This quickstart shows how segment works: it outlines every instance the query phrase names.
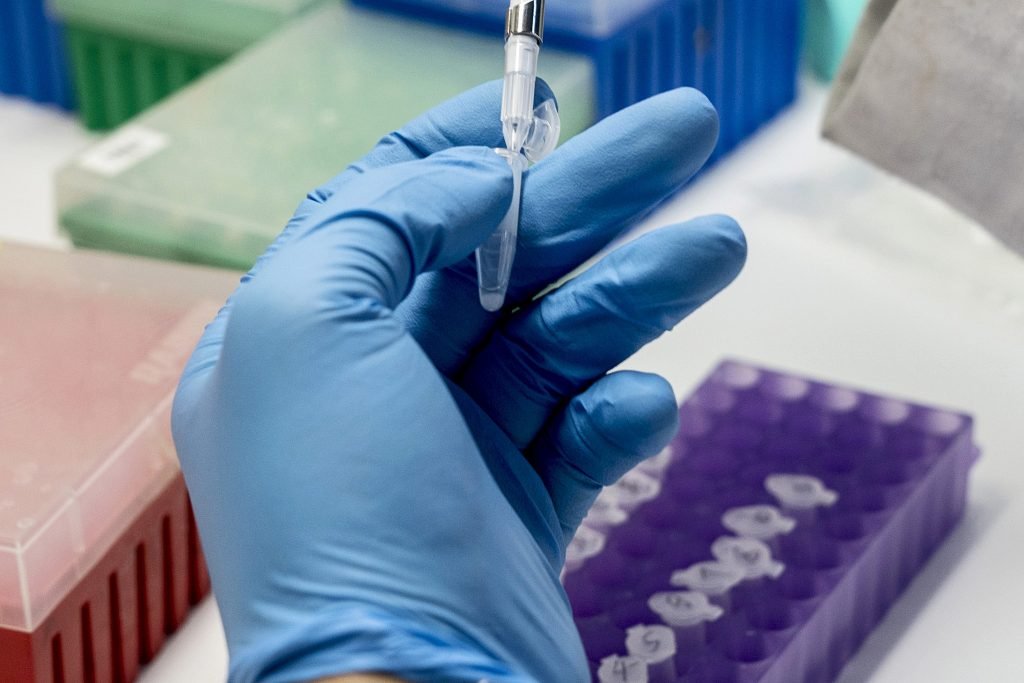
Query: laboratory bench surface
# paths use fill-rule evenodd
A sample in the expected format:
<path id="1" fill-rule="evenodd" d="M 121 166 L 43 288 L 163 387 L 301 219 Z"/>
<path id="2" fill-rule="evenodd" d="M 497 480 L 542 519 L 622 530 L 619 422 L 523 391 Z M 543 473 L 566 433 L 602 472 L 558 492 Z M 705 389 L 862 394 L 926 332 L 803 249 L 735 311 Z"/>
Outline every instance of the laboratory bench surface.
<path id="1" fill-rule="evenodd" d="M 827 93 L 809 81 L 795 106 L 648 219 L 626 239 L 646 230 L 706 213 L 730 213 L 744 226 L 749 242 L 748 265 L 738 281 L 710 305 L 631 359 L 625 367 L 664 374 L 683 398 L 722 357 L 732 357 L 974 414 L 983 455 L 971 477 L 967 516 L 914 581 L 845 670 L 840 683 L 1024 681 L 1024 583 L 1019 578 L 1024 562 L 1024 291 L 1024 261 L 997 244 L 986 233 L 931 198 L 819 139 L 816 132 Z M 55 227 L 52 173 L 93 139 L 63 113 L 0 97 L 0 239 L 68 248 Z M 141 676 L 143 683 L 223 681 L 228 657 L 215 604 L 207 599 Z"/>

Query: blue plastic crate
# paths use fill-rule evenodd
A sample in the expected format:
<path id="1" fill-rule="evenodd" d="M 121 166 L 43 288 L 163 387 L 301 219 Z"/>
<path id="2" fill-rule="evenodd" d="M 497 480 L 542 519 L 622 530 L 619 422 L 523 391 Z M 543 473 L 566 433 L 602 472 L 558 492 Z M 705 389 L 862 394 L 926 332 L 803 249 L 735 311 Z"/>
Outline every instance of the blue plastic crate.
<path id="1" fill-rule="evenodd" d="M 595 63 L 597 114 L 600 119 L 652 95 L 680 86 L 693 86 L 703 91 L 721 113 L 721 136 L 712 161 L 728 152 L 795 99 L 800 37 L 801 0 L 662 0 L 654 2 L 612 3 L 592 0 L 571 3 L 572 10 L 560 9 L 555 1 L 547 4 L 545 44 L 588 54 Z M 356 3 L 494 35 L 496 41 L 502 37 L 507 0 L 352 0 Z M 630 7 L 611 13 L 610 7 Z M 496 64 L 495 75 L 500 77 L 500 64 Z"/>
<path id="2" fill-rule="evenodd" d="M 664 0 L 554 0 L 547 3 L 545 18 L 545 32 L 548 37 L 554 37 L 561 42 L 608 38 L 653 8 L 662 5 Z M 499 33 L 503 30 L 507 10 L 509 6 L 508 0 L 356 0 L 356 4 L 382 7 L 432 20 Z"/>
<path id="3" fill-rule="evenodd" d="M 41 103 L 55 104 L 66 109 L 73 108 L 74 100 L 69 82 L 61 28 L 47 16 L 43 0 L 0 0 L 0 92 L 13 95 L 24 96 Z"/>

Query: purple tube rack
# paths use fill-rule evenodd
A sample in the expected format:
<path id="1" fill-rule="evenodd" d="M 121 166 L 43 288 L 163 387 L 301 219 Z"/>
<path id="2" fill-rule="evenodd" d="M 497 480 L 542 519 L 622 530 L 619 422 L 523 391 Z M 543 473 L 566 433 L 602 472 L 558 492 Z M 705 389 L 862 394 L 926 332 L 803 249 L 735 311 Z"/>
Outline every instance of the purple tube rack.
<path id="1" fill-rule="evenodd" d="M 780 576 L 747 581 L 734 588 L 724 616 L 705 624 L 697 645 L 680 643 L 674 676 L 651 672 L 650 682 L 816 683 L 833 679 L 964 513 L 968 473 L 978 456 L 970 416 L 817 382 L 732 361 L 722 363 L 680 408 L 681 430 L 673 444 L 658 497 L 632 510 L 624 523 L 606 530 L 603 550 L 563 577 L 594 676 L 605 656 L 626 655 L 626 632 L 631 626 L 663 623 L 647 606 L 647 599 L 656 592 L 682 590 L 669 582 L 673 572 L 713 558 L 710 547 L 717 538 L 732 534 L 721 524 L 722 513 L 731 508 L 756 504 L 781 505 L 763 485 L 768 474 L 810 474 L 839 495 L 834 504 L 803 512 L 795 529 L 772 540 L 776 558 L 787 566 Z"/>

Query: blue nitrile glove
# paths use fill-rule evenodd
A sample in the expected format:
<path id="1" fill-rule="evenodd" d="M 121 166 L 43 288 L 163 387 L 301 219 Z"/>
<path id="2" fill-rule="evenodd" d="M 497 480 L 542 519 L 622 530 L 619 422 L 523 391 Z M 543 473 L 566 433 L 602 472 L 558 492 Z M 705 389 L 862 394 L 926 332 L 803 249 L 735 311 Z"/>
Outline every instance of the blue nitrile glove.
<path id="1" fill-rule="evenodd" d="M 509 301 L 522 309 L 489 315 L 479 305 L 471 252 L 496 227 L 513 195 L 510 169 L 490 147 L 501 145 L 500 84 L 490 83 L 448 102 L 387 137 L 364 159 L 309 196 L 205 333 L 182 378 L 174 408 L 174 432 L 228 638 L 232 681 L 299 681 L 348 672 L 386 672 L 411 681 L 585 681 L 589 672 L 558 577 L 566 545 L 598 490 L 670 441 L 677 423 L 673 392 L 661 377 L 633 372 L 605 373 L 719 292 L 739 271 L 746 255 L 743 235 L 731 219 L 711 216 L 648 234 L 608 255 L 589 271 L 534 302 L 532 296 L 591 256 L 692 175 L 708 157 L 717 136 L 717 117 L 707 100 L 693 89 L 665 93 L 613 116 L 570 141 L 530 171 L 525 179 L 521 237 Z"/>

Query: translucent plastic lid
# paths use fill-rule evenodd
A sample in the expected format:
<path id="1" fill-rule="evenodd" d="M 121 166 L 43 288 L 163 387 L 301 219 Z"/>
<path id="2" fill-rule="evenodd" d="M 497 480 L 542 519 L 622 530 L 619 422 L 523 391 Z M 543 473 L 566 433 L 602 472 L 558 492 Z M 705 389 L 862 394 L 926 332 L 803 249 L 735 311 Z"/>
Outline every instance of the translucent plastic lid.
<path id="1" fill-rule="evenodd" d="M 785 565 L 773 559 L 770 548 L 763 542 L 758 539 L 723 536 L 715 540 L 711 547 L 712 554 L 721 562 L 732 565 L 742 570 L 747 579 L 755 579 L 765 577 L 777 578 L 785 570 Z"/>
<path id="2" fill-rule="evenodd" d="M 825 486 L 820 479 L 809 475 L 795 474 L 774 474 L 768 476 L 765 481 L 765 488 L 771 494 L 785 507 L 795 509 L 811 509 L 821 506 L 827 507 L 833 505 L 838 499 L 838 494 Z"/>
<path id="3" fill-rule="evenodd" d="M 782 514 L 776 507 L 768 505 L 752 505 L 733 508 L 726 511 L 722 517 L 723 526 L 739 536 L 753 538 L 765 541 L 772 539 L 779 535 L 791 533 L 796 525 L 795 520 Z"/>
<path id="4" fill-rule="evenodd" d="M 574 537 L 567 547 L 565 563 L 567 569 L 571 571 L 577 568 L 585 561 L 600 554 L 605 547 L 606 536 L 602 533 L 582 525 L 577 531 Z"/>
<path id="5" fill-rule="evenodd" d="M 199 335 L 237 280 L 232 274 L 87 253 L 68 254 L 0 244 L 0 428 L 0 627 L 31 630 L 64 596 L 150 500 L 176 475 L 177 466 L 169 433 L 169 404 L 180 370 Z"/>
<path id="6" fill-rule="evenodd" d="M 623 506 L 638 505 L 656 498 L 661 490 L 661 482 L 651 476 L 642 472 L 638 468 L 624 474 L 613 486 L 617 500 Z"/>
<path id="7" fill-rule="evenodd" d="M 660 616 L 669 626 L 678 627 L 691 627 L 709 621 L 714 621 L 722 616 L 723 610 L 716 605 L 710 603 L 706 595 L 700 593 L 688 591 L 667 591 L 657 593 L 650 597 L 647 604 L 649 608 Z"/>
<path id="8" fill-rule="evenodd" d="M 649 679 L 647 662 L 638 657 L 613 655 L 603 659 L 597 672 L 597 676 L 600 683 L 648 683 Z"/>
<path id="9" fill-rule="evenodd" d="M 711 596 L 718 596 L 726 593 L 746 578 L 746 572 L 738 566 L 720 561 L 704 561 L 692 565 L 686 569 L 674 571 L 670 578 L 670 584 L 674 586 L 683 587 Z"/>
<path id="10" fill-rule="evenodd" d="M 55 13 L 67 22 L 123 36 L 132 36 L 179 48 L 226 55 L 244 47 L 269 33 L 289 18 L 324 0 L 130 0 L 50 0 Z"/>
<path id="11" fill-rule="evenodd" d="M 615 488 L 605 488 L 594 502 L 586 515 L 584 522 L 593 527 L 600 528 L 604 526 L 617 526 L 627 521 L 628 515 L 619 505 Z"/>
<path id="12" fill-rule="evenodd" d="M 501 36 L 489 38 L 330 2 L 301 17 L 221 68 L 141 115 L 61 169 L 57 182 L 61 224 L 79 245 L 246 269 L 281 230 L 309 191 L 321 185 L 369 151 L 382 136 L 441 102 L 483 82 L 499 79 L 503 71 Z M 593 67 L 586 58 L 548 50 L 539 71 L 558 96 L 563 139 L 580 131 L 594 121 Z M 480 144 L 498 144 L 500 136 Z M 495 131 L 501 129 L 495 109 Z"/>
<path id="13" fill-rule="evenodd" d="M 626 647 L 630 656 L 637 657 L 649 664 L 654 664 L 662 662 L 676 655 L 677 649 L 675 634 L 669 627 L 660 625 L 637 625 L 627 629 Z"/>

